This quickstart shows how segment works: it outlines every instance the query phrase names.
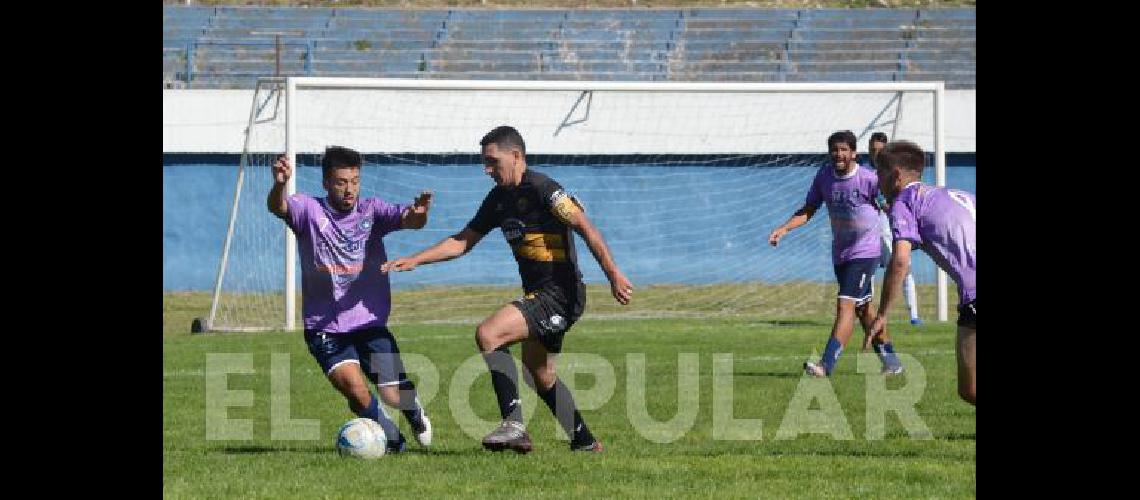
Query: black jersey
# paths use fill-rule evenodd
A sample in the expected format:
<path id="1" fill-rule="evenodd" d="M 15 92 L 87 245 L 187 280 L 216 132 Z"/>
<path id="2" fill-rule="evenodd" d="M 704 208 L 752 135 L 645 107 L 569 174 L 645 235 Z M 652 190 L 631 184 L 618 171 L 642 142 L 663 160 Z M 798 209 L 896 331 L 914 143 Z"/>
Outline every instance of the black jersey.
<path id="1" fill-rule="evenodd" d="M 484 235 L 496 227 L 500 227 L 516 259 L 524 290 L 530 293 L 552 284 L 569 292 L 581 284 L 581 274 L 578 268 L 573 236 L 568 224 L 569 216 L 581 208 L 573 198 L 565 193 L 558 183 L 544 174 L 527 169 L 523 174 L 520 184 L 514 188 L 494 187 L 483 201 L 475 216 L 468 224 L 471 229 Z"/>

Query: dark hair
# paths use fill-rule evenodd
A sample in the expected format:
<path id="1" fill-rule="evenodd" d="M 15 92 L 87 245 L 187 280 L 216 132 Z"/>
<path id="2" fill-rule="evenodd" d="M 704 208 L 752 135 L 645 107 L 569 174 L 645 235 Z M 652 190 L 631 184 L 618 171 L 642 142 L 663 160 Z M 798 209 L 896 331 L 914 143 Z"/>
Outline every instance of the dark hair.
<path id="1" fill-rule="evenodd" d="M 852 151 L 856 151 L 856 143 L 857 139 L 853 132 L 849 130 L 843 130 L 832 133 L 828 138 L 827 143 L 829 152 L 834 143 L 844 142 L 848 144 Z"/>
<path id="2" fill-rule="evenodd" d="M 886 168 L 890 168 L 896 166 L 902 169 L 914 172 L 921 176 L 925 163 L 925 154 L 921 148 L 915 143 L 908 141 L 895 141 L 889 143 L 882 149 L 877 157 L 878 165 Z"/>
<path id="3" fill-rule="evenodd" d="M 884 142 L 884 143 L 888 142 L 888 136 L 883 132 L 874 132 L 870 137 L 869 142 Z"/>
<path id="4" fill-rule="evenodd" d="M 514 127 L 503 125 L 493 129 L 484 136 L 480 141 L 480 146 L 485 147 L 490 144 L 496 144 L 499 148 L 506 149 L 517 147 L 525 156 L 526 152 L 525 143 L 521 135 Z"/>
<path id="5" fill-rule="evenodd" d="M 360 168 L 362 164 L 362 156 L 356 151 L 345 147 L 337 146 L 330 146 L 325 149 L 322 159 L 322 171 L 324 178 L 328 178 L 334 169 L 343 168 Z"/>

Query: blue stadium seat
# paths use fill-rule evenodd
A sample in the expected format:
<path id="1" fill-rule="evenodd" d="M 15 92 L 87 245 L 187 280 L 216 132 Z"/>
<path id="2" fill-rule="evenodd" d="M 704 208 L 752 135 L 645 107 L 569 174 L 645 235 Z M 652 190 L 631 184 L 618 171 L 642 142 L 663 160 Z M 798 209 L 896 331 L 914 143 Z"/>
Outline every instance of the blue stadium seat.
<path id="1" fill-rule="evenodd" d="M 685 20 L 704 19 L 724 19 L 728 20 L 749 19 L 783 19 L 794 20 L 800 18 L 800 11 L 793 9 L 692 9 L 685 12 Z"/>
<path id="2" fill-rule="evenodd" d="M 917 15 L 917 11 L 908 9 L 804 9 L 803 14 L 804 18 L 814 20 L 853 19 L 878 20 L 903 20 L 914 19 Z"/>
<path id="3" fill-rule="evenodd" d="M 921 10 L 917 13 L 919 18 L 932 19 L 951 19 L 968 20 L 976 22 L 976 9 L 929 9 L 927 10 Z"/>
<path id="4" fill-rule="evenodd" d="M 341 76 L 401 76 L 415 78 L 486 78 L 642 81 L 945 81 L 950 88 L 976 87 L 976 9 L 761 9 L 757 8 L 637 9 L 492 9 L 417 10 L 333 8 L 163 6 L 164 85 L 180 79 L 192 88 L 249 88 L 256 77 L 272 73 L 276 59 L 273 35 L 251 35 L 252 31 L 299 30 L 301 35 L 283 37 L 282 61 L 284 73 Z M 187 56 L 194 58 L 190 74 L 186 71 Z"/>

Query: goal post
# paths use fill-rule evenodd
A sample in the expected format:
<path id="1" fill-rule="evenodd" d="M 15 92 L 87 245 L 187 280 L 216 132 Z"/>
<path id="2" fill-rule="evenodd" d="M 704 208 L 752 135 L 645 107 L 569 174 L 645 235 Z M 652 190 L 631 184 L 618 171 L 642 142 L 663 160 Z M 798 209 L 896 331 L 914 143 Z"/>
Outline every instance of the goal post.
<path id="1" fill-rule="evenodd" d="M 773 248 L 766 244 L 766 234 L 799 207 L 817 169 L 827 162 L 826 137 L 837 129 L 856 132 L 861 156 L 871 132 L 882 130 L 927 149 L 935 185 L 946 185 L 943 82 L 805 83 L 724 83 L 454 80 L 293 77 L 259 79 L 255 88 L 207 325 L 211 331 L 296 330 L 299 326 L 296 244 L 290 229 L 265 209 L 265 197 L 272 183 L 271 165 L 277 156 L 287 154 L 296 166 L 287 190 L 323 197 L 318 159 L 326 146 L 341 145 L 363 153 L 361 198 L 373 196 L 405 205 L 423 188 L 437 193 L 426 229 L 396 232 L 384 237 L 389 259 L 409 255 L 462 229 L 493 184 L 481 171 L 478 141 L 490 128 L 507 123 L 518 128 L 527 144 L 528 167 L 551 176 L 581 201 L 609 244 L 617 263 L 638 288 L 632 306 L 620 307 L 608 295 L 608 284 L 584 244 L 578 243 L 578 264 L 590 289 L 587 311 L 596 317 L 745 316 L 761 318 L 787 318 L 831 314 L 835 285 L 830 263 L 830 231 L 824 210 Z M 392 275 L 394 321 L 468 321 L 485 316 L 520 293 L 516 267 L 498 231 L 493 231 L 465 258 Z M 915 256 L 915 277 L 929 299 L 919 301 L 942 322 L 948 320 L 947 279 L 926 257 Z"/>

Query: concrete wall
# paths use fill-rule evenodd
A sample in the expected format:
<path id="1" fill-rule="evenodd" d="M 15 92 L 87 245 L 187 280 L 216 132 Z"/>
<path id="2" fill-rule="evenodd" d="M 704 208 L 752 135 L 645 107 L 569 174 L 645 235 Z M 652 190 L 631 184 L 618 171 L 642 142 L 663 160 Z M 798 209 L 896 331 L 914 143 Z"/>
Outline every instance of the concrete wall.
<path id="1" fill-rule="evenodd" d="M 573 92 L 498 92 L 454 91 L 442 92 L 310 90 L 298 108 L 298 152 L 320 152 L 327 144 L 339 144 L 368 152 L 476 153 L 478 138 L 495 126 L 508 123 L 519 129 L 528 143 L 528 152 L 543 154 L 578 154 L 817 153 L 825 151 L 825 138 L 831 131 L 846 128 L 859 134 L 877 129 L 892 134 L 896 107 L 890 103 L 893 94 L 667 94 L 595 92 L 586 116 L 587 100 L 574 107 L 581 94 Z M 163 153 L 237 153 L 243 151 L 243 130 L 250 114 L 252 90 L 163 90 Z M 947 152 L 976 152 L 976 90 L 947 90 L 945 133 Z M 932 149 L 932 96 L 908 93 L 894 137 L 913 140 L 925 148 Z M 269 99 L 258 117 L 266 121 L 255 129 L 253 148 L 262 151 L 284 150 L 284 100 Z"/>

